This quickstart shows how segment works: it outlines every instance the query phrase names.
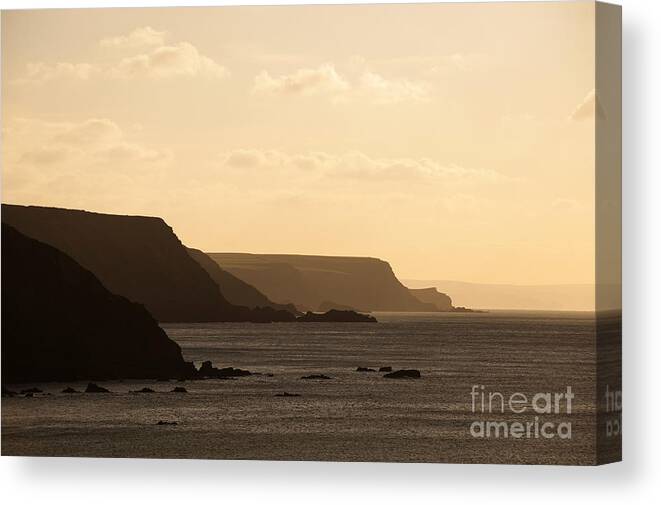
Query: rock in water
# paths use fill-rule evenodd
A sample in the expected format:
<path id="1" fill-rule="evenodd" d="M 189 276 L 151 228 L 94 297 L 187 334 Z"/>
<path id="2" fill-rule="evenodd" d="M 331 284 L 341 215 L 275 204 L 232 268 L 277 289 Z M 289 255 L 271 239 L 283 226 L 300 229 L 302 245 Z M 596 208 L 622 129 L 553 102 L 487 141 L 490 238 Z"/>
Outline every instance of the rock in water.
<path id="1" fill-rule="evenodd" d="M 184 387 L 177 386 L 170 392 L 177 393 L 186 393 L 188 392 L 186 388 Z"/>
<path id="2" fill-rule="evenodd" d="M 159 420 L 156 424 L 160 426 L 167 425 L 176 426 L 178 423 L 175 421 L 169 421 Z"/>
<path id="3" fill-rule="evenodd" d="M 392 367 L 390 366 L 381 366 L 378 371 L 381 372 L 392 372 Z"/>
<path id="4" fill-rule="evenodd" d="M 362 314 L 351 310 L 338 310 L 332 309 L 324 313 L 317 313 L 309 312 L 295 319 L 298 322 L 364 322 L 375 323 L 378 321 L 374 317 L 366 314 Z"/>
<path id="5" fill-rule="evenodd" d="M 390 373 L 388 373 L 383 376 L 384 378 L 401 379 L 418 379 L 422 377 L 419 371 L 414 369 L 403 369 L 405 370 L 400 370 Z"/>
<path id="6" fill-rule="evenodd" d="M 170 339 L 143 306 L 109 292 L 91 272 L 83 268 L 70 257 L 55 248 L 25 236 L 3 222 L 2 228 L 2 382 L 70 381 L 93 378 L 97 379 L 178 377 L 191 375 L 194 371 L 191 364 L 184 362 L 179 345 Z"/>
<path id="7" fill-rule="evenodd" d="M 356 372 L 375 372 L 376 370 L 372 368 L 362 367 L 358 367 L 356 370 Z"/>
<path id="8" fill-rule="evenodd" d="M 276 397 L 300 397 L 300 394 L 294 393 L 282 392 L 284 393 L 279 393 L 274 396 Z"/>
<path id="9" fill-rule="evenodd" d="M 132 393 L 152 393 L 156 392 L 152 389 L 147 387 L 143 387 L 142 389 L 133 391 L 129 391 Z"/>
<path id="10" fill-rule="evenodd" d="M 87 393 L 107 393 L 111 392 L 109 390 L 94 383 L 88 383 L 87 387 L 85 391 Z"/>
<path id="11" fill-rule="evenodd" d="M 70 387 L 68 387 L 63 390 L 62 389 L 62 393 L 67 394 L 77 393 L 79 392 Z"/>
<path id="12" fill-rule="evenodd" d="M 34 387 L 26 389 L 22 390 L 21 389 L 21 394 L 26 394 L 31 393 L 29 394 L 39 393 L 43 393 L 43 391 L 41 389 Z"/>
<path id="13" fill-rule="evenodd" d="M 323 374 L 312 374 L 310 375 L 301 377 L 301 379 L 306 380 L 329 380 L 333 378 Z"/>
<path id="14" fill-rule="evenodd" d="M 213 366 L 211 361 L 204 361 L 198 371 L 198 376 L 204 378 L 220 378 L 218 379 L 248 376 L 252 375 L 251 371 L 230 367 L 220 368 L 220 369 Z"/>

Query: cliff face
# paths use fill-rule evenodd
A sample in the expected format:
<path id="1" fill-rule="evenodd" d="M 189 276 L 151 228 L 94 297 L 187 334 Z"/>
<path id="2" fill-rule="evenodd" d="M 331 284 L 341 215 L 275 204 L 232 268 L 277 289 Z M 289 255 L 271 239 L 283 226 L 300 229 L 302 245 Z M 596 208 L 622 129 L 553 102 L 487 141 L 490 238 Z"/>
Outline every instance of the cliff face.
<path id="1" fill-rule="evenodd" d="M 435 310 L 433 305 L 423 303 L 414 297 L 397 279 L 388 263 L 374 258 L 286 255 L 273 255 L 230 253 L 207 253 L 221 267 L 246 282 L 256 287 L 270 299 L 280 303 L 292 303 L 299 308 L 319 310 L 321 306 L 348 306 L 364 311 L 428 311 Z"/>
<path id="2" fill-rule="evenodd" d="M 270 307 L 276 310 L 285 310 L 295 314 L 299 313 L 293 304 L 280 304 L 273 302 L 257 289 L 227 271 L 222 269 L 218 264 L 202 251 L 196 249 L 188 248 L 188 252 L 192 258 L 200 264 L 221 289 L 223 295 L 231 304 L 248 307 L 253 309 L 259 307 Z"/>
<path id="3" fill-rule="evenodd" d="M 451 298 L 447 294 L 439 292 L 435 287 L 430 288 L 409 289 L 413 296 L 422 302 L 434 305 L 436 311 L 446 312 L 453 311 L 454 309 Z"/>
<path id="4" fill-rule="evenodd" d="M 84 268 L 93 272 L 108 290 L 144 305 L 158 321 L 168 322 L 205 321 L 223 320 L 223 315 L 230 312 L 231 306 L 222 296 L 217 285 L 197 262 L 191 258 L 187 251 L 168 225 L 161 218 L 98 214 L 84 211 L 51 208 L 2 205 L 2 220 L 27 236 L 48 244 L 70 256 Z"/>
<path id="5" fill-rule="evenodd" d="M 189 375 L 193 369 L 183 361 L 180 347 L 168 337 L 144 307 L 108 291 L 96 277 L 67 255 L 50 246 L 27 237 L 4 223 L 2 228 L 2 381 L 8 383 L 17 382 L 84 379 L 180 377 Z"/>

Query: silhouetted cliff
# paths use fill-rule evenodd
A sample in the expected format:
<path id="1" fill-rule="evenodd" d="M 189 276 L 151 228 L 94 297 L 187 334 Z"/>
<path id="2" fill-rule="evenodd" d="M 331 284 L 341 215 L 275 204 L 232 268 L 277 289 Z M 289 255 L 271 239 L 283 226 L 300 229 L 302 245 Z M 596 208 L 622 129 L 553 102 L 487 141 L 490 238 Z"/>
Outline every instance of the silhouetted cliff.
<path id="1" fill-rule="evenodd" d="M 251 308 L 264 307 L 270 307 L 277 310 L 285 310 L 295 314 L 299 314 L 299 312 L 293 304 L 279 304 L 271 301 L 262 293 L 256 288 L 223 269 L 205 253 L 196 249 L 188 248 L 188 251 L 192 258 L 201 265 L 220 288 L 223 295 L 230 303 Z"/>
<path id="2" fill-rule="evenodd" d="M 397 280 L 388 262 L 373 258 L 317 256 L 249 254 L 237 253 L 206 253 L 223 268 L 258 289 L 272 300 L 281 303 L 294 303 L 298 308 L 307 307 L 319 311 L 321 306 L 331 300 L 336 304 L 358 308 L 365 311 L 435 311 L 434 305 L 420 302 Z"/>
<path id="3" fill-rule="evenodd" d="M 143 306 L 108 291 L 95 276 L 61 251 L 25 236 L 3 222 L 2 227 L 2 379 L 5 383 L 35 381 L 89 379 L 184 377 L 195 373 L 192 365 L 184 362 L 179 345 L 170 339 Z"/>
<path id="4" fill-rule="evenodd" d="M 144 305 L 159 322 L 248 321 L 293 320 L 293 316 L 285 311 L 277 311 L 269 307 L 254 311 L 247 307 L 235 306 L 227 301 L 216 283 L 199 263 L 193 259 L 173 231 L 160 217 L 109 215 L 77 210 L 2 204 L 2 221 L 30 237 L 53 246 L 70 256 L 83 267 L 91 271 L 108 290 Z"/>
<path id="5" fill-rule="evenodd" d="M 454 309 L 451 298 L 447 294 L 439 292 L 436 288 L 432 287 L 431 288 L 409 289 L 409 290 L 416 298 L 422 302 L 434 305 L 435 310 L 445 312 L 453 311 Z"/>

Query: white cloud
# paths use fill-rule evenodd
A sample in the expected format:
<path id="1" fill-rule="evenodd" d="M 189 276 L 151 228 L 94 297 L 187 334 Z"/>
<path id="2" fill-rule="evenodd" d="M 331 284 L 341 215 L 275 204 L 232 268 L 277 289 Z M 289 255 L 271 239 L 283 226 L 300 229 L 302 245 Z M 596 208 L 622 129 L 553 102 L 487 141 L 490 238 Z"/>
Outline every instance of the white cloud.
<path id="1" fill-rule="evenodd" d="M 430 87 L 426 82 L 413 81 L 406 79 L 389 79 L 379 74 L 367 70 L 352 81 L 338 72 L 333 64 L 327 63 L 315 68 L 301 68 L 292 73 L 279 76 L 273 76 L 267 71 L 263 71 L 254 78 L 253 92 L 259 94 L 282 95 L 318 95 L 328 97 L 335 102 L 362 101 L 378 104 L 389 104 L 407 101 L 423 101 L 428 99 Z"/>
<path id="2" fill-rule="evenodd" d="M 361 87 L 366 94 L 370 98 L 376 103 L 384 104 L 401 102 L 406 101 L 426 101 L 429 97 L 429 84 L 422 82 L 416 82 L 405 79 L 387 79 L 376 73 L 367 71 L 361 76 L 360 83 Z"/>
<path id="3" fill-rule="evenodd" d="M 571 120 L 578 121 L 588 120 L 597 118 L 601 119 L 605 119 L 606 115 L 599 99 L 598 94 L 595 89 L 590 90 L 581 103 L 579 103 L 569 117 Z"/>
<path id="4" fill-rule="evenodd" d="M 221 79 L 230 74 L 226 68 L 209 57 L 200 53 L 194 45 L 188 42 L 180 42 L 164 46 L 165 33 L 146 27 L 135 30 L 128 35 L 103 39 L 100 45 L 134 49 L 144 46 L 155 46 L 148 51 L 97 64 L 66 62 L 49 63 L 45 62 L 27 63 L 25 75 L 13 82 L 21 84 L 26 83 L 41 84 L 56 80 L 72 79 L 79 80 L 89 80 L 93 78 L 127 79 L 136 78 L 149 78 L 156 79 L 180 76 L 189 77 L 203 77 L 215 79 Z"/>
<path id="5" fill-rule="evenodd" d="M 62 125 L 62 132 L 54 136 L 54 141 L 60 143 L 78 146 L 91 146 L 112 144 L 118 141 L 123 137 L 123 133 L 117 124 L 107 119 L 92 118 L 79 123 L 75 123 L 67 125 Z"/>
<path id="6" fill-rule="evenodd" d="M 54 63 L 36 62 L 26 64 L 26 72 L 24 76 L 14 81 L 19 84 L 28 83 L 38 83 L 47 82 L 58 79 L 66 78 L 83 80 L 87 80 L 96 75 L 99 70 L 97 66 L 87 63 L 78 63 L 58 62 Z"/>
<path id="7" fill-rule="evenodd" d="M 200 53 L 195 46 L 186 42 L 182 42 L 175 45 L 158 47 L 151 52 L 130 57 L 122 60 L 110 70 L 110 76 L 122 78 L 142 77 L 163 78 L 175 76 L 187 76 L 191 77 L 198 76 L 221 79 L 227 76 L 228 72 L 226 68 Z"/>
<path id="8" fill-rule="evenodd" d="M 127 138 L 126 133 L 113 121 L 103 118 L 92 118 L 81 122 L 50 122 L 35 120 L 21 120 L 13 130 L 12 145 L 18 153 L 14 158 L 13 163 L 19 165 L 43 166 L 61 164 L 73 164 L 89 169 L 95 164 L 110 162 L 133 167 L 135 163 L 165 161 L 170 158 L 170 152 L 149 148 Z"/>
<path id="9" fill-rule="evenodd" d="M 323 64 L 316 68 L 302 68 L 293 73 L 276 77 L 271 76 L 269 72 L 263 71 L 254 78 L 253 92 L 257 93 L 295 95 L 335 95 L 350 89 L 350 85 L 336 70 L 333 64 Z"/>
<path id="10" fill-rule="evenodd" d="M 221 168 L 224 174 L 234 174 L 241 177 L 262 175 L 269 178 L 279 178 L 294 183 L 302 177 L 313 178 L 323 178 L 335 180 L 409 181 L 415 180 L 467 182 L 486 182 L 491 183 L 507 181 L 511 179 L 491 169 L 478 169 L 462 167 L 454 164 L 444 164 L 429 158 L 377 158 L 358 151 L 352 151 L 340 154 L 332 154 L 321 152 L 314 152 L 291 154 L 280 151 L 270 150 L 242 149 L 228 152 L 221 155 Z"/>
<path id="11" fill-rule="evenodd" d="M 134 48 L 146 46 L 153 46 L 164 45 L 166 32 L 164 31 L 158 31 L 146 25 L 145 27 L 137 28 L 128 34 L 105 38 L 98 43 L 103 47 L 122 48 Z"/>
<path id="12" fill-rule="evenodd" d="M 156 199 L 172 200 L 180 196 L 180 191 L 188 184 L 188 180 L 175 181 L 171 171 L 177 168 L 170 148 L 150 145 L 140 139 L 132 127 L 124 128 L 107 118 L 95 118 L 79 121 L 47 121 L 31 118 L 9 120 L 9 140 L 3 138 L 3 190 L 7 199 L 33 204 L 102 209 L 106 205 L 116 208 L 145 204 Z"/>

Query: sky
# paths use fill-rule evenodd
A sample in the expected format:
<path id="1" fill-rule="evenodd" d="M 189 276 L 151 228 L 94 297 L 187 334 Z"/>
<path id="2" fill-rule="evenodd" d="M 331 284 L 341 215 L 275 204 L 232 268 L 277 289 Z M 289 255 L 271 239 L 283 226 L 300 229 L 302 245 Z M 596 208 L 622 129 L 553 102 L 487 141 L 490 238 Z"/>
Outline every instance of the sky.
<path id="1" fill-rule="evenodd" d="M 210 252 L 291 253 L 379 257 L 390 262 L 399 278 L 446 279 L 486 283 L 529 284 L 594 283 L 594 118 L 603 112 L 595 105 L 594 6 L 592 2 L 547 3 L 48 10 L 2 12 L 2 202 L 54 206 L 111 213 L 161 216 L 186 245 Z"/>

